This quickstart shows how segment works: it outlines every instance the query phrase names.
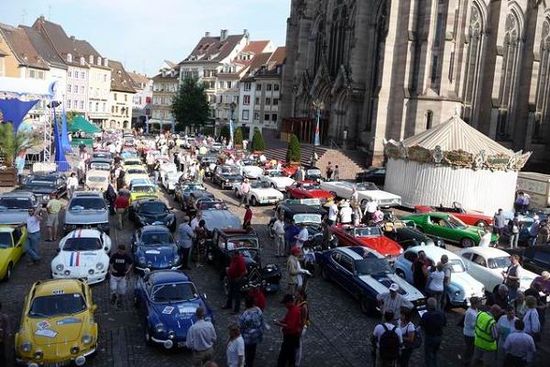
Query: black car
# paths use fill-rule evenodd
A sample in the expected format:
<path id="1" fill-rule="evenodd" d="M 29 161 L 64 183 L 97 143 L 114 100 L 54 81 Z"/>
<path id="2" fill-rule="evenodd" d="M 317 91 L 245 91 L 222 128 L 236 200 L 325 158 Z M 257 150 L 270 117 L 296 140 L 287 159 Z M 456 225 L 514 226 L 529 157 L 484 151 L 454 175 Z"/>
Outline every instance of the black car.
<path id="1" fill-rule="evenodd" d="M 405 250 L 410 247 L 422 245 L 435 245 L 442 248 L 446 248 L 444 241 L 439 237 L 432 238 L 415 228 L 401 223 L 388 222 L 381 226 L 384 234 L 384 235 L 396 242 Z"/>
<path id="2" fill-rule="evenodd" d="M 550 246 L 546 245 L 538 245 L 525 248 L 509 249 L 503 249 L 511 254 L 515 254 L 520 256 L 520 262 L 524 268 L 535 273 L 539 274 L 550 269 Z"/>
<path id="3" fill-rule="evenodd" d="M 235 182 L 242 182 L 243 178 L 238 167 L 234 166 L 225 165 L 221 165 L 216 167 L 212 175 L 211 179 L 213 183 L 219 185 L 222 189 L 226 189 L 231 188 Z"/>
<path id="4" fill-rule="evenodd" d="M 64 174 L 52 173 L 53 174 L 39 175 L 31 175 L 26 179 L 20 189 L 20 190 L 33 193 L 37 199 L 39 201 L 43 204 L 47 203 L 51 195 L 56 194 L 60 197 L 66 196 L 67 190 L 66 178 Z"/>
<path id="5" fill-rule="evenodd" d="M 385 181 L 386 169 L 385 167 L 374 167 L 362 172 L 357 173 L 356 176 L 355 181 L 359 183 L 362 182 L 371 182 L 379 186 L 384 186 Z"/>
<path id="6" fill-rule="evenodd" d="M 281 202 L 275 209 L 275 213 L 282 213 L 285 223 L 290 223 L 291 219 L 298 225 L 305 224 L 308 230 L 309 236 L 309 241 L 304 244 L 305 246 L 316 247 L 316 245 L 322 245 L 318 242 L 322 241 L 323 236 L 322 231 L 322 222 L 327 212 L 322 206 L 314 206 L 302 204 L 291 204 L 292 200 L 287 200 L 289 201 Z M 275 221 L 275 217 L 273 217 L 268 224 L 268 229 L 269 233 L 272 233 L 272 226 Z"/>
<path id="7" fill-rule="evenodd" d="M 205 191 L 195 191 L 189 195 L 189 197 L 185 205 L 184 210 L 186 210 L 187 214 L 191 216 L 195 215 L 198 209 L 197 204 L 202 201 L 215 201 L 215 197 L 212 193 Z"/>
<path id="8" fill-rule="evenodd" d="M 169 228 L 173 232 L 176 228 L 176 219 L 172 209 L 167 206 L 163 201 L 155 199 L 146 199 L 133 202 L 129 210 L 130 219 L 134 221 L 137 226 L 141 227 L 149 225 L 163 225 Z"/>
<path id="9" fill-rule="evenodd" d="M 182 209 L 185 209 L 189 205 L 191 196 L 196 193 L 200 194 L 201 193 L 206 192 L 206 187 L 200 183 L 194 182 L 185 181 L 181 181 L 176 184 L 175 193 L 174 191 L 175 200 L 181 204 Z"/>

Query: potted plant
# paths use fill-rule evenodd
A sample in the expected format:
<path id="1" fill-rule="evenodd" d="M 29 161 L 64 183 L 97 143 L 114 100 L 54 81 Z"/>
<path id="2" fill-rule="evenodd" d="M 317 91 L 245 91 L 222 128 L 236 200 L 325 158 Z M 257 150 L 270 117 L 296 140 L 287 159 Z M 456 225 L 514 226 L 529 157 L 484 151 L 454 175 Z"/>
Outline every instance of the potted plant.
<path id="1" fill-rule="evenodd" d="M 236 129 L 234 135 L 234 148 L 237 149 L 242 149 L 243 143 L 243 133 L 241 128 L 240 127 Z"/>
<path id="2" fill-rule="evenodd" d="M 266 148 L 264 139 L 263 138 L 262 134 L 259 128 L 255 127 L 252 142 L 252 151 L 257 154 L 261 154 Z"/>
<path id="3" fill-rule="evenodd" d="M 292 134 L 289 141 L 288 146 L 286 158 L 287 162 L 288 162 L 293 165 L 300 165 L 301 157 L 301 150 L 300 143 L 296 135 Z"/>
<path id="4" fill-rule="evenodd" d="M 3 162 L 0 168 L 0 186 L 4 187 L 15 186 L 17 182 L 17 170 L 15 166 L 16 157 L 22 152 L 33 146 L 33 139 L 30 134 L 21 132 L 17 133 L 15 132 L 11 123 L 0 123 L 0 153 L 3 159 Z"/>

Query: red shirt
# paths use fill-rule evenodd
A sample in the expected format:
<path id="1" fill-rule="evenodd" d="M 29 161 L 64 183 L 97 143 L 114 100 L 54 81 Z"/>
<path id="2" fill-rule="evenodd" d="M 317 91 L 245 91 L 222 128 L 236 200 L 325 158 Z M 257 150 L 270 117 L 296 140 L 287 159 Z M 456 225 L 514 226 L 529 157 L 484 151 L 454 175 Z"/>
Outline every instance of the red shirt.
<path id="1" fill-rule="evenodd" d="M 129 207 L 129 201 L 128 197 L 122 195 L 118 195 L 115 201 L 115 209 L 125 209 Z"/>
<path id="2" fill-rule="evenodd" d="M 249 292 L 249 296 L 253 299 L 254 299 L 254 304 L 263 311 L 265 310 L 266 306 L 266 298 L 262 290 L 258 287 L 259 288 L 254 288 Z"/>
<path id="3" fill-rule="evenodd" d="M 283 334 L 290 335 L 300 335 L 302 331 L 302 315 L 301 310 L 298 306 L 294 304 L 288 307 L 287 313 L 282 321 L 286 326 L 282 328 Z"/>
<path id="4" fill-rule="evenodd" d="M 245 261 L 243 256 L 239 254 L 240 255 L 233 256 L 230 263 L 229 268 L 227 272 L 229 278 L 233 280 L 238 279 L 242 277 L 246 274 L 246 266 Z"/>
<path id="5" fill-rule="evenodd" d="M 251 209 L 249 208 L 248 208 L 245 213 L 243 222 L 244 224 L 251 223 L 252 217 L 253 214 Z"/>

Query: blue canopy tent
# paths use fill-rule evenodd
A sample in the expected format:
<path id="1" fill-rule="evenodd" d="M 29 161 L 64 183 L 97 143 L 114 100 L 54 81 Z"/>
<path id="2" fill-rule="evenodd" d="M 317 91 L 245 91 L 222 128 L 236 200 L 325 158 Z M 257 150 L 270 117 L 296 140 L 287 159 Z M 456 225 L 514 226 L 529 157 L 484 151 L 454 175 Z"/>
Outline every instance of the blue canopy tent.
<path id="1" fill-rule="evenodd" d="M 15 132 L 17 132 L 21 123 L 28 112 L 39 100 L 24 101 L 17 98 L 9 98 L 7 99 L 0 99 L 0 110 L 3 115 L 3 121 L 12 123 Z"/>

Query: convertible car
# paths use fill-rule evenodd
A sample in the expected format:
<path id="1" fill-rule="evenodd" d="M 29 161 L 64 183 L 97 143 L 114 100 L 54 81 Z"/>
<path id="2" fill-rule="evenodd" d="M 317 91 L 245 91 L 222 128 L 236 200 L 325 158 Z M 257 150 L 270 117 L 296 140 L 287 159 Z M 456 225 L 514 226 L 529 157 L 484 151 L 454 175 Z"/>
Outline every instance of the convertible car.
<path id="1" fill-rule="evenodd" d="M 367 247 L 387 257 L 392 261 L 403 252 L 402 247 L 396 242 L 384 235 L 380 227 L 376 226 L 359 226 L 341 225 L 340 224 L 330 227 L 330 230 L 336 238 L 338 242 L 338 246 L 354 246 Z"/>
<path id="2" fill-rule="evenodd" d="M 384 235 L 396 242 L 405 250 L 410 247 L 415 246 L 430 245 L 434 245 L 442 248 L 446 248 L 444 241 L 441 238 L 433 236 L 433 238 L 418 230 L 414 224 L 410 225 L 402 221 L 395 220 L 393 221 L 388 221 L 381 226 Z"/>
<path id="3" fill-rule="evenodd" d="M 0 225 L 0 280 L 8 280 L 11 278 L 13 269 L 15 265 L 20 259 L 24 252 L 24 248 L 27 237 L 26 226 L 20 226 Z"/>
<path id="4" fill-rule="evenodd" d="M 287 188 L 287 197 L 297 199 L 316 198 L 326 201 L 334 197 L 334 195 L 328 191 L 324 190 L 320 188 L 320 184 L 314 181 L 301 181 L 295 183 Z"/>
<path id="5" fill-rule="evenodd" d="M 180 203 L 183 209 L 187 208 L 189 204 L 191 196 L 196 192 L 201 193 L 206 191 L 206 187 L 203 184 L 194 182 L 184 181 L 183 182 L 180 177 L 180 182 L 177 183 L 174 193 L 175 200 Z"/>
<path id="6" fill-rule="evenodd" d="M 188 329 L 197 321 L 195 314 L 197 308 L 202 307 L 205 311 L 205 320 L 212 321 L 212 312 L 206 302 L 206 296 L 200 294 L 188 275 L 180 271 L 158 270 L 149 273 L 137 280 L 135 291 L 135 303 L 144 327 L 145 339 L 147 343 L 162 345 L 165 349 L 180 348 L 185 346 Z"/>
<path id="7" fill-rule="evenodd" d="M 250 190 L 247 195 L 248 202 L 253 206 L 257 206 L 261 204 L 274 204 L 284 199 L 284 195 L 280 191 L 272 187 L 272 186 L 269 182 L 259 179 L 257 180 L 251 180 L 250 185 Z M 233 190 L 239 199 L 242 195 L 240 191 L 240 183 L 233 184 Z"/>
<path id="8" fill-rule="evenodd" d="M 461 204 L 457 202 L 453 202 L 452 207 L 446 207 L 442 205 L 438 206 L 431 206 L 419 205 L 415 206 L 415 212 L 422 213 L 436 212 L 451 213 L 455 217 L 459 219 L 466 224 L 478 226 L 478 225 L 482 224 L 486 226 L 493 224 L 493 217 L 485 215 L 482 213 L 471 211 L 467 211 L 462 208 Z"/>
<path id="9" fill-rule="evenodd" d="M 295 181 L 291 178 L 285 175 L 283 171 L 272 169 L 270 170 L 265 170 L 262 179 L 268 182 L 274 188 L 280 191 L 286 191 L 287 187 L 291 186 Z"/>
<path id="10" fill-rule="evenodd" d="M 383 207 L 401 206 L 401 197 L 397 195 L 381 190 L 374 184 L 370 182 L 355 183 L 344 181 L 326 181 L 321 183 L 320 188 L 330 192 L 335 196 L 346 199 L 351 199 L 354 187 L 356 189 L 359 201 L 361 206 L 365 206 L 367 201 L 371 200 L 377 203 L 378 206 Z"/>
<path id="11" fill-rule="evenodd" d="M 138 273 L 147 273 L 154 270 L 167 269 L 177 270 L 181 265 L 181 259 L 178 253 L 178 248 L 172 235 L 167 227 L 159 225 L 153 226 L 146 226 L 135 231 L 132 241 L 132 251 L 134 258 L 134 262 L 135 268 Z"/>

